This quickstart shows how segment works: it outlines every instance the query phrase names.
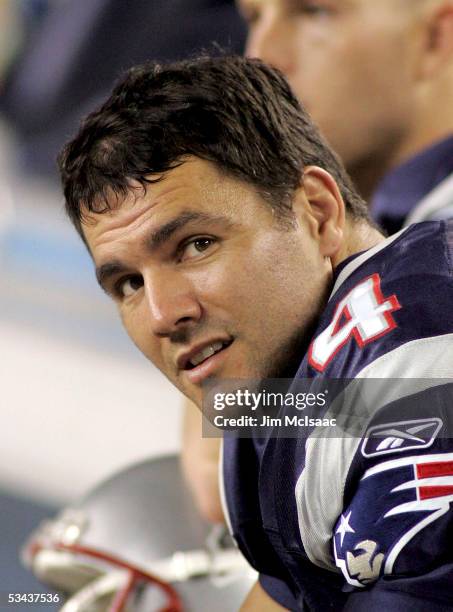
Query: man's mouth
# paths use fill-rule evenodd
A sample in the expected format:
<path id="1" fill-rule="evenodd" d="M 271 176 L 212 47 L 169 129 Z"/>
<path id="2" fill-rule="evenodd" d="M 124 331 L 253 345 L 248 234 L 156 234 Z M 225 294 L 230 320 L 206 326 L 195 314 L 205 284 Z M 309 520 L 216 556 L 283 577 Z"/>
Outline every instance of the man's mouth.
<path id="1" fill-rule="evenodd" d="M 232 343 L 232 340 L 224 342 L 220 341 L 212 343 L 196 353 L 187 363 L 185 369 L 192 369 L 199 365 L 212 356 L 227 347 Z"/>
<path id="2" fill-rule="evenodd" d="M 191 351 L 182 355 L 178 359 L 178 369 L 186 372 L 189 380 L 194 384 L 198 384 L 207 378 L 213 375 L 223 363 L 223 353 L 235 340 L 231 338 L 227 340 L 214 340 L 208 343 L 204 343 L 202 346 L 196 347 Z"/>

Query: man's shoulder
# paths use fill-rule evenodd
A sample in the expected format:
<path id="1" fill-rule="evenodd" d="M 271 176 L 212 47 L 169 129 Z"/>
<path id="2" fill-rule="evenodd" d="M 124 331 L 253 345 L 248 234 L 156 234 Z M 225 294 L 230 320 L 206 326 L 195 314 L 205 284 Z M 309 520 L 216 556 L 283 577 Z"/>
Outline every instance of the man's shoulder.
<path id="1" fill-rule="evenodd" d="M 444 341 L 442 337 L 453 333 L 453 312 L 450 307 L 453 294 L 453 221 L 417 223 L 388 239 L 370 251 L 359 255 L 347 263 L 338 274 L 332 294 L 309 349 L 306 364 L 308 374 L 342 378 L 355 378 L 363 370 L 394 351 L 416 353 L 418 346 L 429 347 L 441 345 Z"/>

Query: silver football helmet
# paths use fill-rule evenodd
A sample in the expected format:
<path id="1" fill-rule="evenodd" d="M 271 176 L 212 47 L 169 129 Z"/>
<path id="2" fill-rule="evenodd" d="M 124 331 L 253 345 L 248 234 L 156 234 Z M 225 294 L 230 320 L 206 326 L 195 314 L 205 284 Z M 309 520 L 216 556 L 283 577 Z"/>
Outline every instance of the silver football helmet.
<path id="1" fill-rule="evenodd" d="M 256 574 L 248 565 L 221 526 L 212 528 L 199 517 L 181 475 L 177 457 L 171 456 L 138 464 L 120 472 L 98 486 L 77 505 L 62 512 L 54 520 L 45 522 L 33 533 L 24 548 L 24 560 L 40 580 L 68 596 L 60 612 L 213 612 L 233 612 L 237 610 L 256 579 Z"/>

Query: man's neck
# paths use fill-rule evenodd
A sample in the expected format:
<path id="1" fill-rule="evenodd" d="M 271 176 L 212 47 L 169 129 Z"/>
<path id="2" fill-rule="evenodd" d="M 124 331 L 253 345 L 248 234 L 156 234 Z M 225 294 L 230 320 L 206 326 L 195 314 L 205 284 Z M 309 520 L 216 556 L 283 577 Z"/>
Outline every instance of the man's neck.
<path id="1" fill-rule="evenodd" d="M 345 230 L 345 239 L 342 247 L 338 253 L 332 259 L 332 266 L 334 269 L 343 261 L 349 257 L 373 247 L 382 242 L 385 238 L 382 233 L 371 225 L 366 221 L 347 219 Z"/>

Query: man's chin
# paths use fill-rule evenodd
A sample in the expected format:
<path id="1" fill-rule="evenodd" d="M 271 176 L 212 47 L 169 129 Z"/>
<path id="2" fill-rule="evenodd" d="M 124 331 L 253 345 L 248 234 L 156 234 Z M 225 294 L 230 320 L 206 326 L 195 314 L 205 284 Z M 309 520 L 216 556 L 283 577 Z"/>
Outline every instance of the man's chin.
<path id="1" fill-rule="evenodd" d="M 197 389 L 184 387 L 178 387 L 185 397 L 187 401 L 191 403 L 198 408 L 201 409 L 202 401 L 202 393 L 201 389 Z"/>

